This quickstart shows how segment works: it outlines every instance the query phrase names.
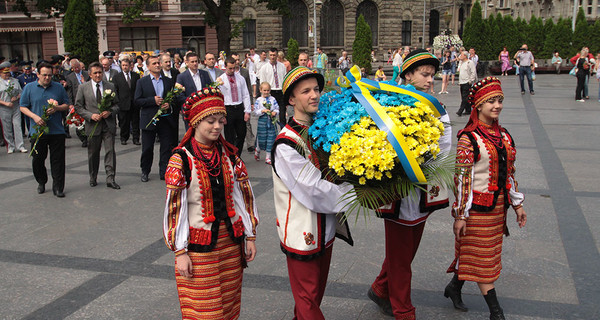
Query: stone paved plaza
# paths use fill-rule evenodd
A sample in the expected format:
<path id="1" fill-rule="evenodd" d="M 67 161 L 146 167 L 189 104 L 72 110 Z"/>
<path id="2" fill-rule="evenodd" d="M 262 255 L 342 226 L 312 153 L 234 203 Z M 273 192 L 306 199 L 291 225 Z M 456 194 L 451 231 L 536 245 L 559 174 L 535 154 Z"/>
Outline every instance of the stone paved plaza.
<path id="1" fill-rule="evenodd" d="M 102 167 L 96 188 L 89 187 L 86 151 L 75 137 L 67 140 L 66 198 L 55 198 L 50 191 L 38 196 L 28 154 L 6 154 L 5 149 L 0 152 L 0 190 L 2 202 L 0 213 L 0 319 L 180 319 L 173 267 L 174 257 L 162 241 L 162 222 L 165 193 L 164 183 L 158 179 L 156 163 L 148 183 L 140 182 L 140 146 L 117 144 L 117 181 L 123 189 L 117 191 L 105 187 Z M 507 319 L 600 319 L 600 183 L 600 127 L 600 106 L 596 79 L 590 81 L 590 100 L 580 104 L 574 100 L 575 78 L 568 75 L 538 75 L 534 96 L 520 94 L 517 77 L 502 77 L 505 96 L 501 122 L 515 138 L 517 147 L 517 177 L 520 189 L 526 194 L 527 227 L 518 229 L 513 210 L 508 211 L 511 236 L 504 241 L 503 270 L 497 285 L 497 291 Z M 243 157 L 250 173 L 261 219 L 257 243 L 259 254 L 245 271 L 241 319 L 292 319 L 293 300 L 289 287 L 284 255 L 280 251 L 276 232 L 270 168 L 245 151 Z M 327 319 L 387 319 L 365 295 L 379 271 L 383 258 L 383 222 L 375 218 L 351 221 L 355 246 L 351 247 L 341 241 L 335 243 L 328 288 L 322 306 Z M 445 272 L 453 257 L 452 217 L 448 209 L 435 212 L 427 222 L 421 246 L 413 265 L 413 300 L 419 319 L 488 319 L 488 309 L 475 284 L 466 283 L 464 299 L 470 310 L 466 313 L 456 311 L 442 293 L 451 276 Z M 460 102 L 459 86 L 449 87 L 450 94 L 438 96 L 447 106 L 453 122 L 454 134 L 465 125 L 467 118 L 454 115 Z M 442 83 L 435 81 L 438 92 Z"/>

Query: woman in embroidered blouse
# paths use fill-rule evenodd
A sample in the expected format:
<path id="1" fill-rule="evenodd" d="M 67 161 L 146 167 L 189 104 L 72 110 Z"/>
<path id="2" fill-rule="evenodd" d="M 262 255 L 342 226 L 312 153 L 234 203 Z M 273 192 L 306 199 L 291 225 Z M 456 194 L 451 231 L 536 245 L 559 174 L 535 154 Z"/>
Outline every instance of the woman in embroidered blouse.
<path id="1" fill-rule="evenodd" d="M 522 204 L 525 197 L 518 190 L 514 175 L 515 169 L 514 164 L 516 152 L 512 138 L 506 130 L 499 125 L 499 116 L 502 109 L 503 95 L 499 79 L 494 77 L 488 77 L 473 85 L 470 90 L 469 101 L 472 107 L 471 117 L 465 128 L 458 133 L 457 155 L 456 160 L 458 172 L 455 178 L 456 186 L 456 200 L 453 205 L 455 244 L 455 258 L 447 272 L 456 274 L 445 289 L 444 295 L 452 300 L 455 308 L 464 311 L 468 310 L 462 301 L 461 290 L 465 280 L 476 282 L 490 310 L 490 319 L 504 319 L 503 311 L 497 300 L 494 282 L 498 279 L 501 269 L 501 255 L 503 234 L 509 235 L 506 225 L 507 210 L 510 205 L 516 211 L 518 227 L 524 227 L 527 219 Z"/>
<path id="2" fill-rule="evenodd" d="M 253 260 L 256 253 L 255 241 L 258 218 L 253 194 L 244 163 L 236 154 L 235 147 L 225 141 L 222 136 L 226 113 L 222 95 L 216 88 L 206 88 L 191 95 L 183 106 L 184 117 L 189 124 L 189 129 L 170 159 L 165 176 L 167 191 L 163 230 L 166 244 L 175 254 L 175 274 L 183 319 L 238 319 L 240 311 L 242 280 L 242 269 L 245 263 Z"/>

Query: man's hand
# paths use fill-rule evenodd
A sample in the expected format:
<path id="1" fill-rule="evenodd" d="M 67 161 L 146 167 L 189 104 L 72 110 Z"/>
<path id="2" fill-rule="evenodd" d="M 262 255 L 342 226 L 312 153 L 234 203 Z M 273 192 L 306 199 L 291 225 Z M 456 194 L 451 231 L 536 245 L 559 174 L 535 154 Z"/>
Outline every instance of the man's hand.
<path id="1" fill-rule="evenodd" d="M 14 103 L 12 102 L 3 102 L 7 105 L 4 105 L 9 108 L 10 108 L 14 107 Z"/>
<path id="2" fill-rule="evenodd" d="M 41 117 L 35 114 L 34 113 L 32 118 L 37 125 L 41 126 L 45 126 L 45 122 L 44 121 Z"/>
<path id="3" fill-rule="evenodd" d="M 244 120 L 245 122 L 249 121 L 250 117 L 250 113 L 245 113 L 244 118 Z"/>
<path id="4" fill-rule="evenodd" d="M 111 115 L 111 112 L 109 111 L 104 111 L 100 114 L 100 118 L 101 117 L 105 119 Z"/>
<path id="5" fill-rule="evenodd" d="M 51 115 L 55 113 L 57 110 L 53 107 L 49 108 L 48 108 L 46 112 L 47 115 Z"/>
<path id="6" fill-rule="evenodd" d="M 169 104 L 168 103 L 164 103 L 159 107 L 164 111 L 165 111 L 169 108 Z"/>
<path id="7" fill-rule="evenodd" d="M 162 97 L 156 96 L 153 98 L 155 99 L 155 103 L 160 106 L 162 105 L 163 99 Z"/>
<path id="8" fill-rule="evenodd" d="M 94 121 L 100 121 L 102 118 L 100 114 L 92 114 L 91 119 Z"/>

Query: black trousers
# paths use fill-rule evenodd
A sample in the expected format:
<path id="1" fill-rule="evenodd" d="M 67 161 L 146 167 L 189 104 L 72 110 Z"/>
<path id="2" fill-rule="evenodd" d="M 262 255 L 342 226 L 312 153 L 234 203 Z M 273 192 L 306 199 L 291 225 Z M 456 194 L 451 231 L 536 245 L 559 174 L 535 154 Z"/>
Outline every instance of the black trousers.
<path id="1" fill-rule="evenodd" d="M 32 153 L 32 167 L 34 176 L 38 184 L 46 185 L 48 179 L 47 170 L 45 164 L 48 153 L 48 149 L 50 152 L 50 160 L 51 174 L 53 181 L 53 190 L 64 192 L 65 176 L 65 135 L 61 134 L 57 135 L 42 135 L 37 144 L 35 149 Z M 35 140 L 32 139 L 31 144 L 32 151 Z"/>
<path id="2" fill-rule="evenodd" d="M 149 174 L 153 163 L 153 156 L 155 139 L 158 134 L 160 140 L 159 155 L 159 173 L 160 177 L 164 177 L 167 165 L 173 149 L 176 147 L 177 141 L 175 137 L 177 136 L 176 128 L 170 123 L 172 122 L 165 118 L 160 118 L 156 126 L 156 130 L 148 130 L 142 129 L 141 134 L 142 152 L 140 161 L 140 165 L 142 173 Z"/>
<path id="3" fill-rule="evenodd" d="M 472 86 L 468 83 L 464 84 L 460 84 L 461 100 L 461 104 L 459 109 L 457 113 L 460 114 L 470 114 L 471 112 L 471 108 L 468 102 L 468 98 L 470 87 Z"/>
<path id="4" fill-rule="evenodd" d="M 287 116 L 286 111 L 288 103 L 287 101 L 284 101 L 284 98 L 282 90 L 271 90 L 271 94 L 276 100 L 279 106 L 279 120 L 281 127 L 285 126 L 287 123 Z"/>
<path id="5" fill-rule="evenodd" d="M 581 73 L 576 75 L 577 80 L 576 95 L 576 100 L 581 100 L 583 97 L 586 78 L 587 75 L 585 73 Z"/>
<path id="6" fill-rule="evenodd" d="M 118 114 L 119 125 L 120 129 L 120 137 L 121 141 L 127 141 L 131 134 L 133 141 L 139 141 L 140 137 L 140 112 L 139 108 L 132 105 L 129 110 L 120 110 Z"/>
<path id="7" fill-rule="evenodd" d="M 244 104 L 240 104 L 235 106 L 226 106 L 227 115 L 226 118 L 227 122 L 224 128 L 225 138 L 228 142 L 234 145 L 238 150 L 237 154 L 240 156 L 243 149 L 245 139 L 246 135 L 246 123 L 244 120 Z"/>

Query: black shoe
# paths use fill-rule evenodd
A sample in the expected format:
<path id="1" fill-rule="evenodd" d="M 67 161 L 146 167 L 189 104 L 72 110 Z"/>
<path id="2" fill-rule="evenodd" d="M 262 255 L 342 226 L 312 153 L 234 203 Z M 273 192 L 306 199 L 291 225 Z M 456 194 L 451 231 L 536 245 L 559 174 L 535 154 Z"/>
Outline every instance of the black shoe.
<path id="1" fill-rule="evenodd" d="M 65 196 L 64 192 L 59 190 L 53 189 L 53 193 L 56 197 L 61 198 L 65 197 Z"/>
<path id="2" fill-rule="evenodd" d="M 121 145 L 127 145 L 127 141 L 125 140 L 121 140 Z"/>
<path id="3" fill-rule="evenodd" d="M 160 174 L 159 176 L 161 181 L 162 179 L 164 182 L 165 178 L 165 175 L 164 174 Z"/>
<path id="4" fill-rule="evenodd" d="M 134 145 L 140 145 L 142 144 L 138 141 L 140 140 L 134 139 L 133 142 Z"/>
<path id="5" fill-rule="evenodd" d="M 464 279 L 463 281 L 458 280 L 457 274 L 455 274 L 452 279 L 445 288 L 444 295 L 446 298 L 450 298 L 452 301 L 455 309 L 465 312 L 467 313 L 468 309 L 465 305 L 462 300 L 461 291 L 464 283 Z"/>
<path id="6" fill-rule="evenodd" d="M 388 316 L 393 316 L 393 314 L 390 300 L 381 298 L 374 293 L 372 289 L 373 288 L 369 288 L 367 295 L 371 300 L 377 304 L 381 313 Z"/>
<path id="7" fill-rule="evenodd" d="M 69 132 L 67 130 L 66 134 L 66 138 L 69 139 L 71 138 L 71 136 Z"/>
<path id="8" fill-rule="evenodd" d="M 462 114 L 457 112 L 456 114 L 459 118 L 460 116 L 461 118 Z"/>
<path id="9" fill-rule="evenodd" d="M 496 295 L 495 288 L 494 288 L 490 290 L 489 290 L 485 296 L 484 294 L 484 298 L 487 304 L 490 311 L 490 320 L 505 320 L 504 313 L 503 315 L 503 310 L 500 306 Z"/>
<path id="10" fill-rule="evenodd" d="M 90 187 L 94 187 L 97 186 L 97 181 L 95 180 L 90 180 L 89 185 L 90 183 Z"/>
<path id="11" fill-rule="evenodd" d="M 39 194 L 43 194 L 45 191 L 45 185 L 43 184 L 39 184 L 37 188 L 38 195 Z"/>
<path id="12" fill-rule="evenodd" d="M 254 152 L 255 151 L 255 147 L 253 146 L 251 146 L 247 148 L 247 151 L 250 152 Z"/>
<path id="13" fill-rule="evenodd" d="M 144 173 L 142 173 L 141 177 L 141 181 L 144 182 L 148 182 L 149 180 L 148 174 Z"/>
<path id="14" fill-rule="evenodd" d="M 120 189 L 120 187 L 117 183 L 113 181 L 114 182 L 107 182 L 107 187 L 109 188 L 116 189 L 116 190 Z"/>
<path id="15" fill-rule="evenodd" d="M 83 141 L 81 146 L 82 148 L 86 148 L 88 145 L 88 141 L 86 140 L 84 141 Z"/>

